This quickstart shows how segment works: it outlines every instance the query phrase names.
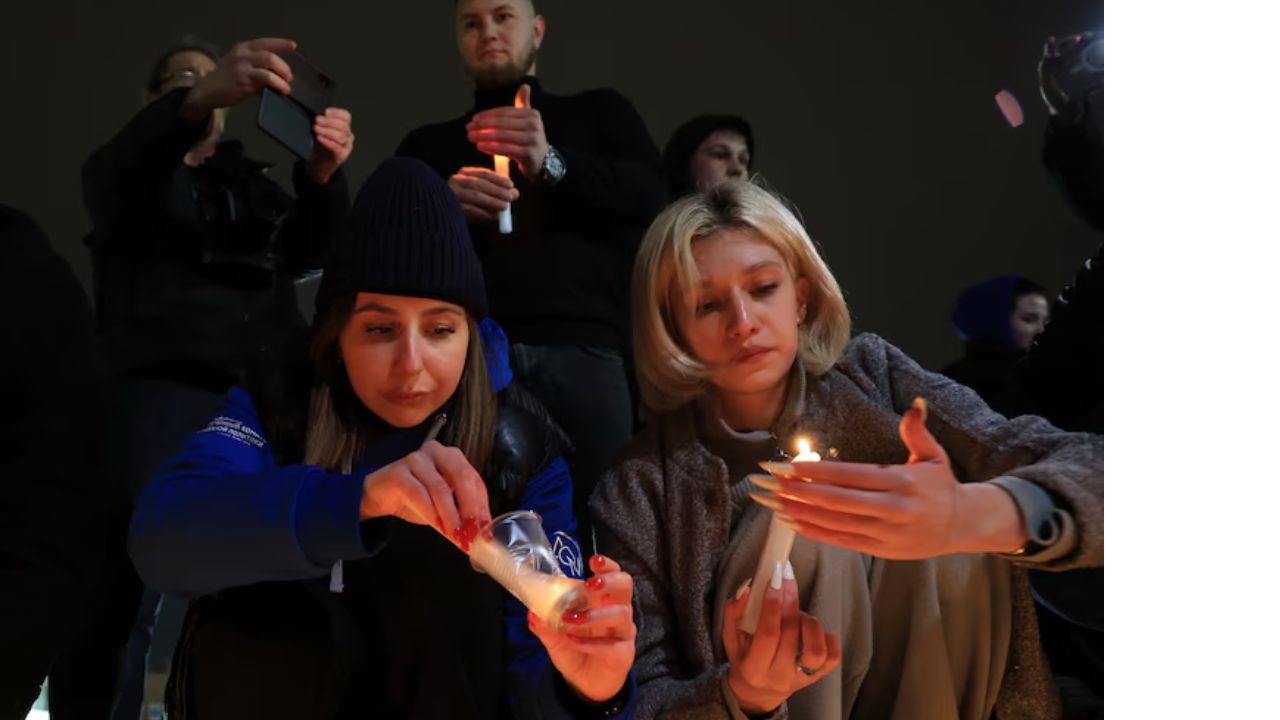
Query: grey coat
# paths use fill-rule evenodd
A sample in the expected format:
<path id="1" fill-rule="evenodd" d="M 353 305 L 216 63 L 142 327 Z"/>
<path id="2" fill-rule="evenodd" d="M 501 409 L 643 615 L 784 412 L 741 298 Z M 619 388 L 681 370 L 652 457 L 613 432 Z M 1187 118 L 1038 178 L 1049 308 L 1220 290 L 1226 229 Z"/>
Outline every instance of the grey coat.
<path id="1" fill-rule="evenodd" d="M 616 559 L 634 577 L 638 634 L 635 670 L 639 691 L 637 718 L 724 718 L 732 715 L 721 686 L 728 668 L 720 638 L 720 613 L 732 587 L 721 587 L 743 526 L 760 522 L 745 514 L 737 530 L 731 526 L 728 471 L 724 462 L 701 444 L 692 402 L 654 421 L 603 478 L 591 502 L 602 552 Z M 1050 553 L 1036 568 L 1058 570 L 1103 564 L 1103 450 L 1101 437 L 1059 431 L 1039 417 L 1025 416 L 1008 420 L 989 409 L 974 392 L 922 367 L 876 335 L 862 334 L 851 341 L 834 367 L 822 377 L 808 379 L 802 414 L 788 427 L 774 429 L 781 435 L 801 432 L 814 438 L 816 447 L 836 447 L 843 461 L 901 463 L 908 458 L 897 431 L 900 417 L 918 395 L 929 404 L 927 426 L 949 454 L 953 470 L 961 482 L 985 482 L 1001 476 L 1018 478 L 1046 489 L 1073 520 L 1071 548 Z M 922 571 L 905 562 L 880 560 L 798 538 L 794 556 L 807 552 L 817 577 L 801 587 L 802 606 L 822 619 L 828 630 L 842 635 L 845 651 L 841 669 L 793 696 L 788 704 L 822 709 L 805 715 L 837 718 L 859 702 L 856 695 L 867 674 L 875 643 L 875 576 L 919 577 L 911 582 L 931 582 L 943 566 L 965 556 L 948 556 Z M 985 684 L 998 718 L 1057 718 L 1058 698 L 1039 641 L 1035 611 L 1024 567 L 1034 556 L 1013 564 L 1002 558 L 969 556 L 978 572 L 1012 602 L 992 601 L 1000 614 L 1008 607 L 1007 648 L 992 648 L 996 677 L 969 676 L 975 684 Z M 902 687 L 897 698 L 863 698 L 872 706 L 901 705 Z M 974 691 L 957 687 L 957 695 Z"/>

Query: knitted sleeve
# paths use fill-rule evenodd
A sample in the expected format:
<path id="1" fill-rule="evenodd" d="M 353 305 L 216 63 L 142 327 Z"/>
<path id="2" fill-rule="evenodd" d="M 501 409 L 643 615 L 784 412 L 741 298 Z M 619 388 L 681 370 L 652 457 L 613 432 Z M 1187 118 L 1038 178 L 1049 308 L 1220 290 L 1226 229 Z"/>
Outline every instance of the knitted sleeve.
<path id="1" fill-rule="evenodd" d="M 726 702 L 722 684 L 728 670 L 728 664 L 695 675 L 688 671 L 680 646 L 681 629 L 677 624 L 671 598 L 666 544 L 680 541 L 679 529 L 666 527 L 662 510 L 662 474 L 657 464 L 641 459 L 629 459 L 604 474 L 590 503 L 601 552 L 615 560 L 633 577 L 635 615 L 638 632 L 634 673 L 637 684 L 636 715 L 637 719 L 710 720 L 737 717 Z M 785 706 L 779 717 L 785 717 Z"/>
<path id="2" fill-rule="evenodd" d="M 1008 419 L 989 408 L 975 392 L 943 376 L 925 370 L 900 350 L 875 335 L 864 333 L 850 343 L 837 367 L 844 372 L 864 378 L 864 386 L 873 386 L 895 413 L 904 413 L 916 396 L 923 397 L 929 405 L 927 427 L 946 450 L 957 478 L 962 482 L 985 482 L 1004 477 L 1025 481 L 1046 492 L 1056 507 L 1070 516 L 1061 533 L 1073 547 L 1061 547 L 1035 564 L 1038 568 L 1057 570 L 1097 566 L 1103 564 L 1103 440 L 1101 436 L 1061 431 L 1039 416 L 1024 416 Z M 1020 501 L 1017 493 L 1014 498 L 1025 516 L 1028 504 Z M 1003 481 L 997 483 L 1010 490 L 1020 483 Z M 1024 562 L 1037 562 L 1037 557 L 1025 557 Z"/>

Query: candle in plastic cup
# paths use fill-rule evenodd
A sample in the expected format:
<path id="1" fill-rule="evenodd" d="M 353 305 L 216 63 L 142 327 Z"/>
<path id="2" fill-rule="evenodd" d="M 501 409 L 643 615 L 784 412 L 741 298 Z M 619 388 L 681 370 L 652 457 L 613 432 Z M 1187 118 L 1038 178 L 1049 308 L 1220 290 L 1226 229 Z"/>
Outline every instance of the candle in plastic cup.
<path id="1" fill-rule="evenodd" d="M 501 515 L 484 528 L 473 544 L 469 554 L 473 566 L 489 575 L 523 603 L 528 609 L 553 628 L 561 629 L 564 614 L 585 607 L 587 602 L 583 581 L 563 576 L 541 525 L 541 519 L 534 511 L 522 510 Z"/>
<path id="2" fill-rule="evenodd" d="M 773 570 L 778 562 L 787 565 L 795 536 L 794 530 L 782 524 L 775 516 L 771 516 L 768 532 L 753 579 L 747 606 L 739 626 L 741 630 L 753 635 L 757 628 L 765 591 L 770 581 Z M 791 460 L 792 463 L 821 461 L 821 456 L 812 451 L 808 440 L 802 438 L 797 441 L 798 454 Z"/>

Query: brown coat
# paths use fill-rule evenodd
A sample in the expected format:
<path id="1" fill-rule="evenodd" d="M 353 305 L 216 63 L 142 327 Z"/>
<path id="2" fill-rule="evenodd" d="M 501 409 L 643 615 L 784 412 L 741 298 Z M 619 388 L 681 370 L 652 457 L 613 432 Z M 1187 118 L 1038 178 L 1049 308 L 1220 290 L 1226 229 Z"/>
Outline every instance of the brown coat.
<path id="1" fill-rule="evenodd" d="M 638 633 L 635 669 L 639 689 L 638 718 L 722 718 L 731 716 L 720 687 L 727 669 L 720 633 L 719 609 L 723 607 L 725 559 L 742 533 L 730 526 L 729 478 L 725 463 L 700 443 L 692 403 L 655 420 L 603 478 L 591 502 L 602 552 L 615 558 L 635 579 Z M 1101 437 L 1061 432 L 1040 418 L 1028 416 L 1008 420 L 990 410 L 976 394 L 940 375 L 925 371 L 894 346 L 871 334 L 861 334 L 849 343 L 835 367 L 820 378 L 808 378 L 803 412 L 790 428 L 778 428 L 779 434 L 803 433 L 814 438 L 816 447 L 838 447 L 841 461 L 904 463 L 907 455 L 898 435 L 899 418 L 917 395 L 929 401 L 928 427 L 948 453 L 960 482 L 981 482 L 1000 476 L 1019 477 L 1047 489 L 1068 509 L 1075 523 L 1076 548 L 1037 568 L 1059 570 L 1103 564 L 1103 482 Z M 1012 598 L 1007 656 L 997 647 L 1002 675 L 984 680 L 994 688 L 996 717 L 1004 719 L 1059 717 L 1058 699 L 1039 641 L 1035 611 L 1025 570 L 993 557 L 981 561 L 988 567 L 1013 568 L 1005 585 Z M 796 553 L 807 552 L 832 568 L 843 561 L 844 570 L 817 574 L 827 580 L 800 591 L 803 605 L 839 605 L 841 601 L 865 608 L 874 603 L 863 583 L 838 587 L 861 572 L 911 574 L 905 563 L 875 559 L 824 545 L 804 552 L 799 538 Z M 867 614 L 845 607 L 842 626 L 845 654 L 842 669 L 795 695 L 833 693 L 848 707 L 865 677 L 875 638 L 869 637 Z M 837 702 L 816 703 L 838 720 Z M 939 572 L 943 557 L 923 577 Z M 756 524 L 748 514 L 738 527 Z"/>

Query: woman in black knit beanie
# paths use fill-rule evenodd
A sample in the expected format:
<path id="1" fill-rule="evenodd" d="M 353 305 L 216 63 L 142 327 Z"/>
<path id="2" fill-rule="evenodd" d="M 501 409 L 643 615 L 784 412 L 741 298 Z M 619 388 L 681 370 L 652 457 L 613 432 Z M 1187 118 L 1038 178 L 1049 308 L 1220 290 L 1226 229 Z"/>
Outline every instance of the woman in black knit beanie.
<path id="1" fill-rule="evenodd" d="M 264 369 L 261 381 L 230 391 L 220 412 L 146 488 L 133 516 L 130 547 L 140 575 L 152 586 L 193 597 L 167 691 L 169 718 L 218 718 L 606 717 L 629 712 L 635 629 L 631 614 L 631 579 L 611 559 L 591 557 L 586 606 L 561 618 L 538 618 L 491 580 L 473 570 L 466 552 L 488 520 L 506 510 L 538 511 L 563 575 L 583 577 L 563 436 L 538 403 L 511 383 L 504 334 L 487 316 L 484 280 L 460 206 L 442 179 L 417 159 L 396 158 L 381 164 L 356 197 L 348 235 L 321 280 L 309 360 Z"/>

